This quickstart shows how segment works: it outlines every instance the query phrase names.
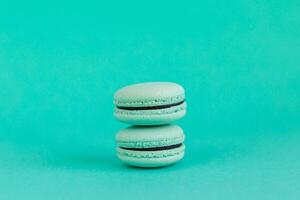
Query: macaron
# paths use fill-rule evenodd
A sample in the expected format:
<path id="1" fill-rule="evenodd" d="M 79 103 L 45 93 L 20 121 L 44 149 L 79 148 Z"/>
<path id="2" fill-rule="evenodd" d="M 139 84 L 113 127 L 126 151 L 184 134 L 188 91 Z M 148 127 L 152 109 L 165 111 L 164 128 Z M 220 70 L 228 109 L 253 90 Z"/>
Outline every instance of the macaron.
<path id="1" fill-rule="evenodd" d="M 137 125 L 159 125 L 166 124 L 179 119 L 185 115 L 186 111 L 185 92 L 183 87 L 178 84 L 170 82 L 146 82 L 127 86 L 120 89 L 115 93 L 114 98 L 114 102 L 115 106 L 114 115 L 119 121 L 130 124 Z"/>
<path id="2" fill-rule="evenodd" d="M 154 126 L 150 128 L 143 126 L 132 126 L 124 129 L 118 132 L 116 136 L 117 151 L 117 155 L 119 159 L 129 165 L 140 167 L 161 167 L 169 165 L 181 160 L 184 156 L 185 149 L 185 145 L 183 144 L 185 136 L 182 129 L 176 125 L 163 125 L 161 126 Z"/>

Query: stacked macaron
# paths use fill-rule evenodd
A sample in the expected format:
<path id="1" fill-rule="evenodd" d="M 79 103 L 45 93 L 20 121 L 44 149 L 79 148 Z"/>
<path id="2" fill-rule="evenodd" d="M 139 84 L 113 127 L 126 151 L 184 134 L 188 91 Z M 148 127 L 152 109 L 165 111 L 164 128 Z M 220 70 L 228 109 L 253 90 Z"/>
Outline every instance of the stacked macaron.
<path id="1" fill-rule="evenodd" d="M 174 121 L 181 118 L 185 115 L 186 111 L 185 93 L 183 87 L 175 83 L 167 82 L 150 82 L 131 85 L 120 89 L 115 93 L 114 98 L 115 110 L 114 115 L 119 121 L 133 125 L 118 132 L 116 136 L 117 150 L 117 155 L 119 159 L 130 165 L 141 167 L 158 167 L 170 165 L 182 159 L 184 155 L 185 147 L 183 143 L 184 139 L 184 132 L 179 126 L 168 124 Z"/>

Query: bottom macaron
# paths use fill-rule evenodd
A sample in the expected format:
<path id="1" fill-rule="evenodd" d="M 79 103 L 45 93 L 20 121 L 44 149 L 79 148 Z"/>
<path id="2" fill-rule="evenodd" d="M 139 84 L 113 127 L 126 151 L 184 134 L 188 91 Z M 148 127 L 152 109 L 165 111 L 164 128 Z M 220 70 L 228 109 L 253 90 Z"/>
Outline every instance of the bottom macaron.
<path id="1" fill-rule="evenodd" d="M 117 151 L 117 155 L 119 159 L 129 165 L 140 167 L 161 167 L 169 165 L 175 163 L 180 160 L 184 157 L 185 147 L 183 143 L 185 137 L 183 131 L 179 126 L 173 125 L 162 125 L 164 126 L 145 127 L 133 126 L 126 128 L 122 130 L 116 135 Z"/>

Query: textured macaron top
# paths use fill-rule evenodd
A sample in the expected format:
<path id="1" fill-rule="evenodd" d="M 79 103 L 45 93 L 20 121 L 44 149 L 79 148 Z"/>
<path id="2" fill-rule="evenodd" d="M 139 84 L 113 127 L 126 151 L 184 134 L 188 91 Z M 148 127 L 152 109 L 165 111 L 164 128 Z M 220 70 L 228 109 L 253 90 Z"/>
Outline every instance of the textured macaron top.
<path id="1" fill-rule="evenodd" d="M 164 125 L 162 126 L 155 126 L 150 128 L 144 127 L 136 127 L 134 126 L 126 128 L 120 131 L 116 136 L 117 145 L 118 147 L 133 148 L 139 148 L 160 147 L 174 145 L 183 143 L 184 139 L 184 135 L 183 131 L 179 126 L 175 125 Z"/>
<path id="2" fill-rule="evenodd" d="M 117 91 L 114 96 L 114 105 L 122 107 L 135 107 L 156 106 L 178 103 L 184 101 L 185 97 L 185 93 L 183 87 L 175 83 L 169 82 L 148 82 L 146 83 L 141 83 L 128 86 L 122 88 Z"/>

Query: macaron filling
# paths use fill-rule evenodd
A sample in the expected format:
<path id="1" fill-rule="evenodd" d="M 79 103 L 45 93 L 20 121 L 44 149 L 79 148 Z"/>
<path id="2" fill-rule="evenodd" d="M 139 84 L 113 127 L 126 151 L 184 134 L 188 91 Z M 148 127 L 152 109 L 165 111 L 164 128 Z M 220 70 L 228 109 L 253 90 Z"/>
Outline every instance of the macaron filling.
<path id="1" fill-rule="evenodd" d="M 178 148 L 182 146 L 184 144 L 180 143 L 178 144 L 177 144 L 166 146 L 156 147 L 140 148 L 135 148 L 119 147 L 122 149 L 136 151 L 158 151 L 169 150 Z"/>
<path id="2" fill-rule="evenodd" d="M 163 105 L 152 106 L 138 107 L 134 107 L 130 106 L 132 107 L 122 106 L 117 106 L 118 109 L 125 110 L 151 110 L 164 109 L 173 107 L 178 106 L 184 103 L 186 101 L 185 100 L 175 103 Z"/>

